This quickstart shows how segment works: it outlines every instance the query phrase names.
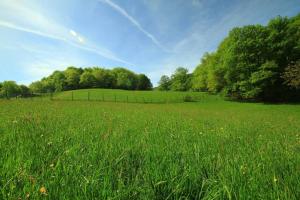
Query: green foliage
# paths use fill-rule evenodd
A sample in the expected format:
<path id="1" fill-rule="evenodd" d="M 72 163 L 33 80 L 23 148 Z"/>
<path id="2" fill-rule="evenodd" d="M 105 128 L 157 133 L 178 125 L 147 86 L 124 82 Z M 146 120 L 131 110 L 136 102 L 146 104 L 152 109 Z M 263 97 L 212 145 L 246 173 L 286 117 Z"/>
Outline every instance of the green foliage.
<path id="1" fill-rule="evenodd" d="M 96 80 L 96 86 L 99 88 L 114 88 L 115 86 L 115 82 L 113 73 L 109 70 L 100 68 L 94 68 L 92 72 Z"/>
<path id="2" fill-rule="evenodd" d="M 115 88 L 131 90 L 133 90 L 137 88 L 137 81 L 138 83 L 137 77 L 134 73 L 124 68 L 114 68 L 112 71 L 113 75 L 114 73 L 115 81 Z"/>
<path id="3" fill-rule="evenodd" d="M 80 78 L 80 82 L 79 83 L 81 88 L 94 88 L 96 85 L 96 79 L 92 72 L 93 71 L 87 70 L 86 70 L 81 74 Z"/>
<path id="4" fill-rule="evenodd" d="M 208 69 L 211 64 L 207 62 L 209 62 L 213 60 L 209 58 L 214 55 L 207 53 L 205 53 L 201 61 L 201 64 L 197 66 L 193 73 L 192 78 L 192 89 L 195 91 L 207 91 L 208 89 Z"/>
<path id="5" fill-rule="evenodd" d="M 2 83 L 0 83 L 0 97 L 5 98 L 16 97 L 18 96 L 23 97 L 27 97 L 31 96 L 31 92 L 29 88 L 27 86 L 23 85 L 19 85 L 14 81 L 5 81 Z"/>
<path id="6" fill-rule="evenodd" d="M 80 68 L 70 67 L 63 71 L 56 71 L 48 77 L 43 78 L 39 81 L 33 82 L 30 86 L 31 91 L 35 93 L 60 92 L 60 91 L 73 90 L 85 88 L 110 88 L 132 90 L 152 90 L 152 85 L 150 79 L 146 75 L 142 74 L 136 74 L 133 72 L 124 68 L 115 68 L 111 70 L 96 67 L 92 68 L 88 68 L 82 69 Z"/>
<path id="7" fill-rule="evenodd" d="M 78 89 L 80 88 L 79 85 L 81 74 L 83 73 L 82 69 L 73 67 L 68 67 L 70 68 L 67 68 L 64 72 L 66 78 L 65 82 L 66 80 L 66 85 L 67 89 Z"/>
<path id="8" fill-rule="evenodd" d="M 284 83 L 292 89 L 296 89 L 299 90 L 300 88 L 300 60 L 295 63 L 291 63 L 285 70 L 284 75 L 283 73 L 283 78 L 285 81 Z"/>
<path id="9" fill-rule="evenodd" d="M 16 96 L 20 95 L 20 88 L 16 83 L 15 81 L 5 81 L 1 84 L 2 86 L 0 92 L 1 96 L 4 97 L 8 98 L 12 97 L 16 97 Z"/>
<path id="10" fill-rule="evenodd" d="M 66 77 L 64 73 L 60 71 L 55 71 L 48 79 L 52 80 L 55 90 L 55 92 L 59 92 L 64 90 L 66 87 Z"/>
<path id="11" fill-rule="evenodd" d="M 248 94 L 248 95 L 244 95 L 248 98 L 257 99 L 262 98 L 264 99 L 272 97 L 272 89 L 275 85 L 277 80 L 277 76 L 278 72 L 277 73 L 278 66 L 276 62 L 274 61 L 268 61 L 262 65 L 257 71 L 252 73 L 250 79 L 250 87 L 252 87 L 248 90 L 246 90 L 246 94 Z M 250 92 L 253 95 L 249 95 Z"/>
<path id="12" fill-rule="evenodd" d="M 170 78 L 168 76 L 164 75 L 160 78 L 158 89 L 159 87 L 159 90 L 164 91 L 170 90 L 171 82 Z"/>
<path id="13" fill-rule="evenodd" d="M 215 53 L 205 54 L 200 64 L 193 73 L 192 84 L 192 89 L 198 91 L 207 91 L 215 93 L 222 93 L 229 97 L 237 99 L 248 99 L 272 101 L 300 100 L 300 95 L 293 95 L 296 93 L 300 94 L 299 88 L 292 87 L 288 87 L 290 82 L 288 76 L 293 79 L 293 83 L 297 82 L 297 76 L 288 75 L 288 71 L 293 71 L 296 69 L 288 68 L 288 66 L 300 59 L 300 18 L 299 15 L 293 18 L 277 17 L 271 20 L 267 26 L 255 25 L 246 26 L 239 28 L 235 28 L 231 30 L 228 37 L 224 39 Z"/>
<path id="14" fill-rule="evenodd" d="M 0 98 L 1 96 L 1 92 L 3 85 L 4 84 L 0 82 Z"/>
<path id="15" fill-rule="evenodd" d="M 31 83 L 29 87 L 32 92 L 37 93 L 42 93 L 46 92 L 44 89 L 44 87 L 42 81 L 38 81 Z"/>
<path id="16" fill-rule="evenodd" d="M 31 92 L 29 88 L 28 87 L 24 85 L 20 85 L 19 88 L 20 95 L 23 97 L 30 97 L 31 96 Z"/>
<path id="17" fill-rule="evenodd" d="M 144 74 L 139 74 L 137 77 L 138 80 L 137 85 L 137 90 L 151 90 L 152 88 L 153 87 L 151 82 L 149 78 Z"/>
<path id="18" fill-rule="evenodd" d="M 190 78 L 188 72 L 188 70 L 182 67 L 178 67 L 180 68 L 177 68 L 173 75 L 171 77 L 171 82 L 170 89 L 174 91 L 184 91 L 188 90 Z"/>
<path id="19" fill-rule="evenodd" d="M 182 67 L 178 67 L 175 71 L 171 78 L 165 75 L 162 76 L 159 82 L 159 87 L 158 85 L 159 90 L 163 90 L 182 91 L 186 91 L 190 89 L 191 87 L 191 82 L 192 74 L 190 74 L 188 73 L 188 69 Z"/>

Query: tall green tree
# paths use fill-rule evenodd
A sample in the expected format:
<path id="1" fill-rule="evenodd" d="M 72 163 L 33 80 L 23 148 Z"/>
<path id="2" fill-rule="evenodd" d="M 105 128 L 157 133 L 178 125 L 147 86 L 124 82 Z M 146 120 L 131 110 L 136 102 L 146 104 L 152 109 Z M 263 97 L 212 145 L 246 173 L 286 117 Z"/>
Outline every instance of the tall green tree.
<path id="1" fill-rule="evenodd" d="M 81 88 L 92 88 L 96 87 L 96 79 L 93 74 L 92 71 L 86 70 L 81 74 L 80 78 L 80 82 L 79 83 Z"/>
<path id="2" fill-rule="evenodd" d="M 65 82 L 66 80 L 66 85 L 67 89 L 73 90 L 81 88 L 80 87 L 79 83 L 80 81 L 80 77 L 83 71 L 81 70 L 83 69 L 72 67 L 67 68 L 64 72 L 65 78 L 66 78 Z"/>
<path id="3" fill-rule="evenodd" d="M 42 78 L 40 81 L 33 82 L 29 87 L 31 91 L 35 93 L 58 92 L 66 90 L 71 90 L 83 88 L 113 88 L 131 90 L 147 90 L 153 88 L 150 79 L 146 75 L 142 74 L 137 74 L 127 69 L 119 67 L 111 70 L 97 67 L 83 69 L 74 67 L 69 67 L 63 71 L 57 71 L 53 72 L 50 76 Z"/>
<path id="4" fill-rule="evenodd" d="M 137 84 L 137 88 L 135 89 L 140 90 L 150 90 L 152 89 L 152 85 L 150 79 L 144 74 L 139 74 L 137 77 L 138 80 Z"/>
<path id="5" fill-rule="evenodd" d="M 44 86 L 42 82 L 43 81 L 36 81 L 32 83 L 31 83 L 29 87 L 32 92 L 35 93 L 45 93 L 46 91 L 44 88 Z"/>
<path id="6" fill-rule="evenodd" d="M 28 87 L 24 85 L 20 85 L 19 87 L 20 95 L 23 97 L 27 97 L 31 96 L 31 92 L 29 88 L 30 87 Z"/>
<path id="7" fill-rule="evenodd" d="M 15 81 L 4 81 L 2 84 L 1 92 L 1 96 L 8 97 L 6 98 L 14 97 L 20 95 L 20 88 Z"/>
<path id="8" fill-rule="evenodd" d="M 157 84 L 159 84 L 158 89 L 162 91 L 165 91 L 170 90 L 171 82 L 170 78 L 166 75 L 163 75 L 160 79 L 159 83 Z"/>
<path id="9" fill-rule="evenodd" d="M 56 71 L 49 77 L 52 81 L 55 89 L 55 92 L 59 92 L 64 90 L 66 87 L 66 77 L 64 73 L 60 71 Z"/>
<path id="10" fill-rule="evenodd" d="M 95 76 L 96 86 L 98 88 L 113 88 L 116 81 L 115 82 L 115 78 L 112 72 L 109 70 L 101 68 L 94 68 L 92 74 L 93 72 L 94 78 Z"/>
<path id="11" fill-rule="evenodd" d="M 171 82 L 170 89 L 174 91 L 184 91 L 188 90 L 190 81 L 190 76 L 189 78 L 188 70 L 186 68 L 180 67 L 178 68 L 177 68 L 175 72 L 171 77 Z"/>
<path id="12" fill-rule="evenodd" d="M 137 82 L 138 84 L 137 75 L 132 72 L 129 70 L 122 68 L 116 68 L 112 70 L 113 75 L 114 74 L 116 82 L 115 85 L 116 88 L 122 89 L 133 90 L 137 88 Z"/>
<path id="13" fill-rule="evenodd" d="M 197 66 L 193 74 L 192 83 L 192 88 L 197 91 L 220 92 L 231 98 L 244 99 L 251 99 L 269 101 L 283 101 L 300 98 L 294 93 L 300 93 L 295 87 L 291 87 L 288 79 L 294 80 L 298 78 L 290 77 L 295 71 L 294 63 L 300 60 L 300 14 L 295 17 L 290 18 L 284 17 L 277 17 L 271 20 L 267 26 L 257 25 L 251 25 L 232 29 L 229 34 L 220 44 L 216 52 L 204 55 L 200 65 Z"/>
<path id="14" fill-rule="evenodd" d="M 286 69 L 285 67 L 285 71 L 282 76 L 282 77 L 284 80 L 284 84 L 291 88 L 291 89 L 295 89 L 299 91 L 300 94 L 300 60 L 295 63 L 290 63 L 290 64 Z"/>

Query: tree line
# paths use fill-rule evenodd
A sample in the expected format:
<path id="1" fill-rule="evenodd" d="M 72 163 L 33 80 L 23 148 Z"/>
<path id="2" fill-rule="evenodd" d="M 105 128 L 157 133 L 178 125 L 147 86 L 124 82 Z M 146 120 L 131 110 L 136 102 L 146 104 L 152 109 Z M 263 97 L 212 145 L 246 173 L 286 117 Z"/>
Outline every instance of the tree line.
<path id="1" fill-rule="evenodd" d="M 63 91 L 80 89 L 97 88 L 121 89 L 130 90 L 152 90 L 152 84 L 149 78 L 144 74 L 137 74 L 127 69 L 123 68 L 115 68 L 111 70 L 97 67 L 89 68 L 83 68 L 69 67 L 63 71 L 57 71 L 53 72 L 50 76 L 40 79 L 42 80 L 31 83 L 28 87 L 24 85 L 18 85 L 13 81 L 5 81 L 2 83 L 0 83 L 0 96 L 5 97 L 20 96 L 25 97 L 29 96 L 33 93 L 50 93 Z"/>
<path id="2" fill-rule="evenodd" d="M 215 52 L 205 54 L 192 74 L 188 74 L 187 70 L 179 67 L 171 77 L 165 76 L 161 77 L 158 88 L 161 90 L 182 90 L 205 91 L 213 93 L 220 93 L 227 97 L 240 100 L 282 101 L 300 101 L 300 14 L 290 18 L 278 16 L 270 21 L 266 26 L 258 25 L 250 25 L 232 29 L 229 34 L 220 44 Z"/>

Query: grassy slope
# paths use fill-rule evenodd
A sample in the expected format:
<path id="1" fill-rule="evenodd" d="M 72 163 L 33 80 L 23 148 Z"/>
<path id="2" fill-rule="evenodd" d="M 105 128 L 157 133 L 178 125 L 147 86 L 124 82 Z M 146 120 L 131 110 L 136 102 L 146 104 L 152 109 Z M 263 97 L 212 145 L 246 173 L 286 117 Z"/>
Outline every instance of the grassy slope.
<path id="1" fill-rule="evenodd" d="M 155 91 L 130 91 L 126 90 L 104 89 L 80 89 L 82 90 L 67 91 L 59 93 L 54 96 L 54 99 L 72 100 L 72 92 L 73 94 L 73 100 L 88 100 L 88 98 L 91 100 L 95 100 L 111 102 L 117 101 L 118 102 L 130 102 L 137 103 L 135 102 L 142 103 L 156 103 L 179 102 L 183 102 L 184 97 L 188 95 L 192 97 L 194 100 L 209 99 L 215 99 L 219 97 L 197 92 L 175 92 L 167 91 L 169 92 Z"/>
<path id="2" fill-rule="evenodd" d="M 181 198 L 194 199 L 300 199 L 300 106 L 286 105 L 269 105 L 226 102 L 218 100 L 202 101 L 198 103 L 170 104 L 137 104 L 69 101 L 40 101 L 21 100 L 17 101 L 0 101 L 0 199 L 9 199 L 24 198 L 29 193 L 31 198 L 66 199 L 106 199 L 110 197 L 117 199 L 177 199 Z M 41 195 L 39 190 L 43 185 L 47 190 L 47 195 Z"/>

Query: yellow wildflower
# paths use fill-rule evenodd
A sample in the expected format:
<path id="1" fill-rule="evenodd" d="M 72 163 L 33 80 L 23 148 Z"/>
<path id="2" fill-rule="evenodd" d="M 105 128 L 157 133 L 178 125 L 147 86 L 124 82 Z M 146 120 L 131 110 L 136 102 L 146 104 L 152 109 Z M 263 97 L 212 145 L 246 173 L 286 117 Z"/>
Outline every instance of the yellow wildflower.
<path id="1" fill-rule="evenodd" d="M 40 191 L 40 193 L 44 195 L 47 194 L 47 191 L 45 187 L 43 187 L 45 186 L 41 187 L 39 191 Z"/>

